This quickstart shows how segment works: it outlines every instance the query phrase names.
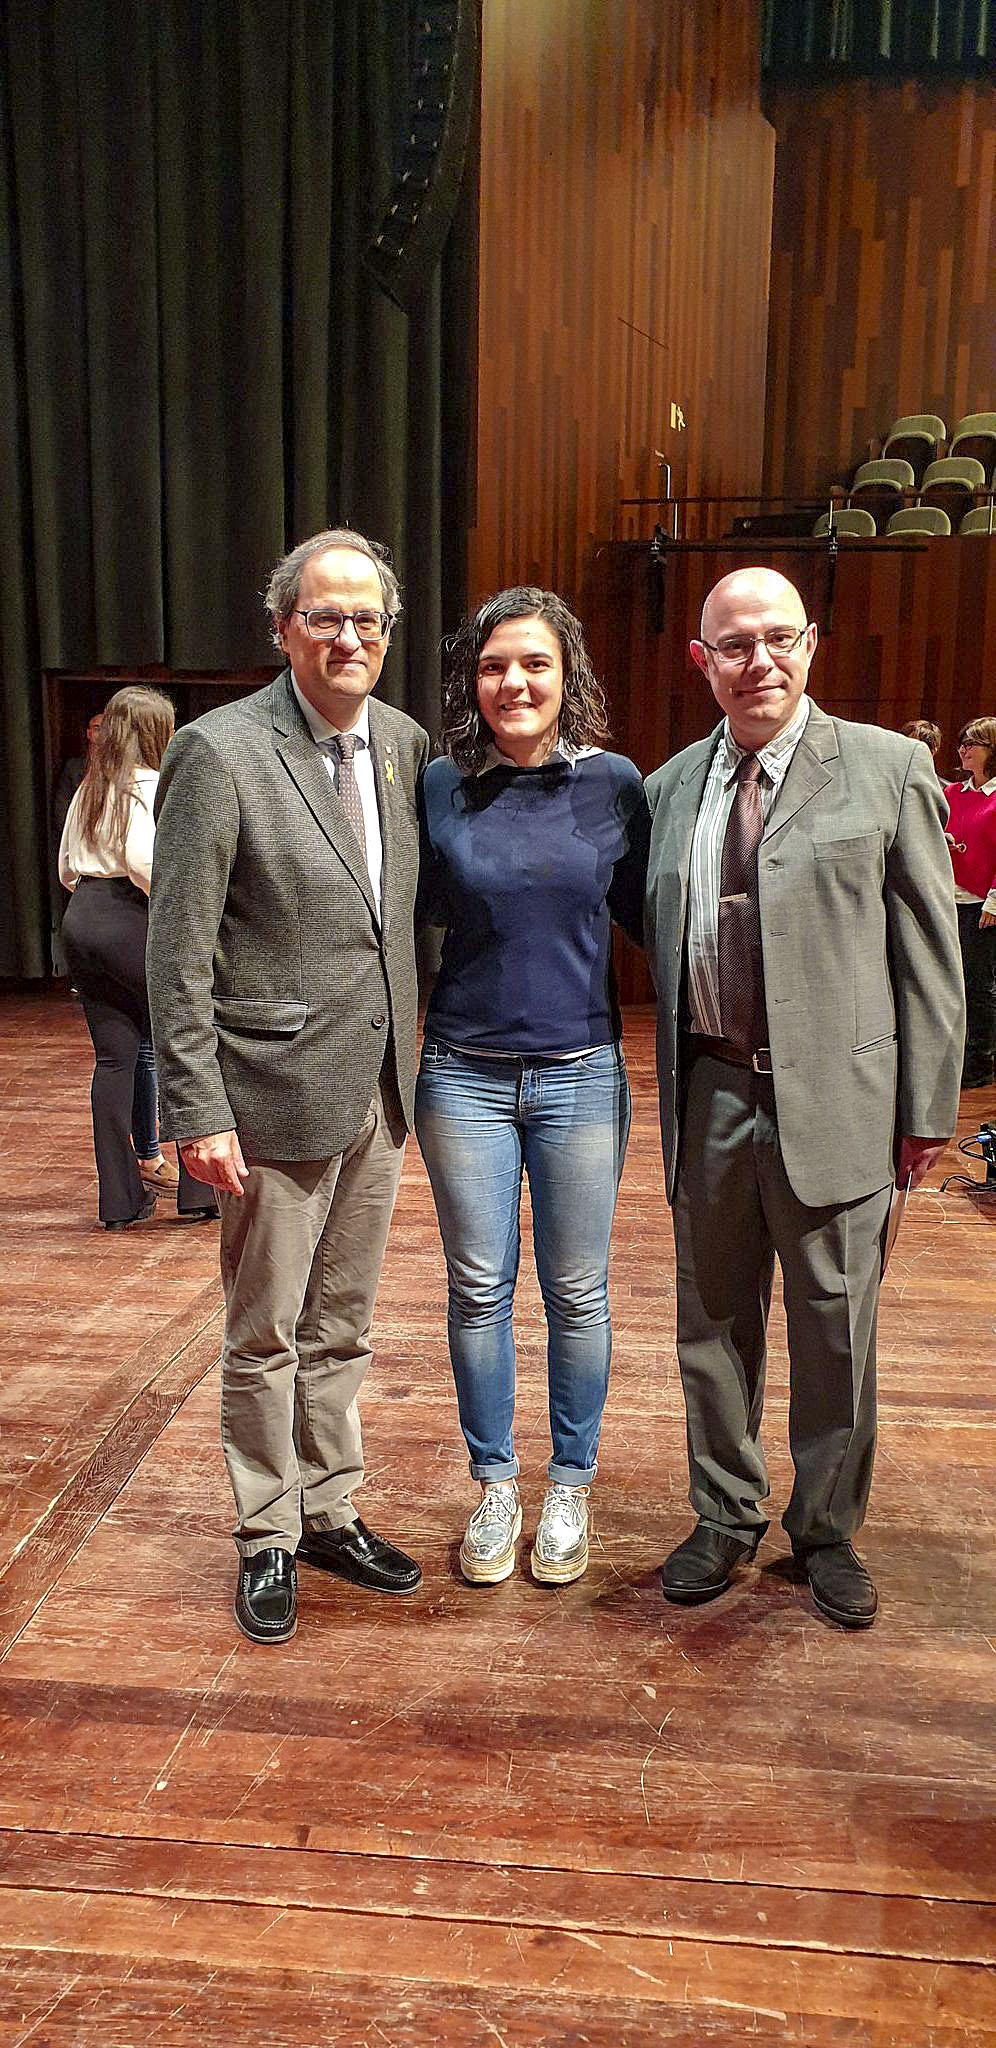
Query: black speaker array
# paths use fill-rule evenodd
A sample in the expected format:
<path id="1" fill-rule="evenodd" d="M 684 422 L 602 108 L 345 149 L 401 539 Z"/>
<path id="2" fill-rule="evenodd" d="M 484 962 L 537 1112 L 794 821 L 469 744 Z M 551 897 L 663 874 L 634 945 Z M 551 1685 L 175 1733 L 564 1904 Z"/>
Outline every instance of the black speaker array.
<path id="1" fill-rule="evenodd" d="M 478 57 L 478 0 L 421 0 L 410 9 L 410 92 L 404 129 L 397 154 L 394 181 L 385 212 L 365 254 L 366 264 L 382 286 L 405 311 L 411 310 L 436 267 L 451 223 L 463 176 L 476 88 Z"/>

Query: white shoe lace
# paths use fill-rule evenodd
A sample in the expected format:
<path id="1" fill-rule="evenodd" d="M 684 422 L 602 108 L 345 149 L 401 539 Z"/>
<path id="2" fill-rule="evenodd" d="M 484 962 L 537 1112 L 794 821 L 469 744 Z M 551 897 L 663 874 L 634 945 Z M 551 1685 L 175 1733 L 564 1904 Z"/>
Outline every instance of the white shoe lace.
<path id="1" fill-rule="evenodd" d="M 549 1486 L 546 1492 L 540 1519 L 539 1534 L 557 1540 L 563 1532 L 565 1523 L 574 1536 L 580 1537 L 586 1528 L 589 1487 L 570 1488 L 558 1482 Z"/>
<path id="2" fill-rule="evenodd" d="M 517 1487 L 511 1482 L 500 1482 L 486 1487 L 479 1505 L 471 1515 L 467 1528 L 467 1539 L 479 1538 L 495 1525 L 503 1523 L 510 1526 L 514 1520 L 519 1504 Z"/>

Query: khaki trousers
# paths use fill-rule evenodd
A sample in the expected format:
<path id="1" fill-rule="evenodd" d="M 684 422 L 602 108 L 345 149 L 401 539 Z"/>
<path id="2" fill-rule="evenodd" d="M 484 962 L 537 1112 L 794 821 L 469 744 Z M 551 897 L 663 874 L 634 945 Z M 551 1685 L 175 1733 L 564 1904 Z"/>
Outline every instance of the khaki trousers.
<path id="1" fill-rule="evenodd" d="M 760 1433 L 766 1360 L 766 1331 L 776 1252 L 782 1267 L 790 1362 L 789 1436 L 796 1478 L 782 1524 L 798 1545 L 851 1540 L 864 1518 L 872 1477 L 876 1432 L 875 1345 L 883 1234 L 890 1205 L 891 1187 L 847 1205 L 814 1209 L 800 1203 L 791 1187 L 782 1161 L 771 1078 L 699 1055 L 689 1075 L 673 1214 L 677 1259 L 677 1346 L 686 1410 L 691 1503 L 699 1519 L 721 1531 L 754 1534 L 768 1526 L 760 1505 L 769 1491 Z"/>
<path id="2" fill-rule="evenodd" d="M 340 1156 L 308 1161 L 247 1160 L 250 1169 L 243 1196 L 221 1195 L 221 1271 L 227 1310 L 222 1360 L 221 1424 L 223 1448 L 237 1509 L 236 1544 L 244 1556 L 275 1545 L 295 1552 L 304 1526 L 334 1530 L 354 1519 L 351 1492 L 364 1478 L 357 1396 L 371 1359 L 370 1331 L 375 1297 L 400 1177 L 406 1132 L 379 1091 L 355 1140 Z"/>

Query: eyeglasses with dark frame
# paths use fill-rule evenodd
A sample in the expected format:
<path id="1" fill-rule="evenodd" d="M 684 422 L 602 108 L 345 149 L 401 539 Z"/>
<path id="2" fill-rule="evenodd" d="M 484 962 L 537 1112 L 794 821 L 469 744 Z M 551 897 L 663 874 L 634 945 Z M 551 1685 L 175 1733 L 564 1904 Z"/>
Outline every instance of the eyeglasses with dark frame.
<path id="1" fill-rule="evenodd" d="M 776 626 L 761 634 L 729 636 L 715 645 L 704 640 L 700 643 L 725 663 L 735 666 L 745 666 L 753 657 L 758 644 L 763 644 L 767 652 L 777 657 L 791 655 L 809 629 L 809 621 L 796 631 L 789 626 Z"/>
<path id="2" fill-rule="evenodd" d="M 385 637 L 389 633 L 397 615 L 370 608 L 363 608 L 353 613 L 346 613 L 335 607 L 313 607 L 306 610 L 294 607 L 294 614 L 302 617 L 310 637 L 318 641 L 328 642 L 337 640 L 347 622 L 351 623 L 358 639 L 365 644 Z"/>

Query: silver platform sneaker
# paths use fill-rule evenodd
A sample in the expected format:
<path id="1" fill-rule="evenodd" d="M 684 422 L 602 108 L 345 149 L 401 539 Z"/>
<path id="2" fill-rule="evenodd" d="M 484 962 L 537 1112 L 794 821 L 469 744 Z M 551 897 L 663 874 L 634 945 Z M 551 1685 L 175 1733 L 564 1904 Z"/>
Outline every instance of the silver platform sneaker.
<path id="1" fill-rule="evenodd" d="M 484 1485 L 481 1502 L 470 1517 L 460 1551 L 460 1566 L 465 1579 L 476 1584 L 496 1584 L 510 1576 L 515 1566 L 515 1545 L 521 1530 L 522 1514 L 517 1483 L 512 1480 Z"/>
<path id="2" fill-rule="evenodd" d="M 555 1483 L 547 1489 L 531 1555 L 531 1569 L 534 1578 L 542 1583 L 567 1584 L 583 1575 L 588 1566 L 588 1487 L 573 1488 Z"/>

